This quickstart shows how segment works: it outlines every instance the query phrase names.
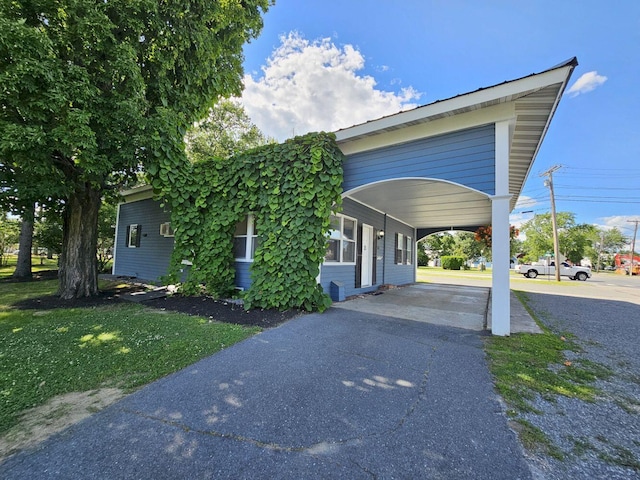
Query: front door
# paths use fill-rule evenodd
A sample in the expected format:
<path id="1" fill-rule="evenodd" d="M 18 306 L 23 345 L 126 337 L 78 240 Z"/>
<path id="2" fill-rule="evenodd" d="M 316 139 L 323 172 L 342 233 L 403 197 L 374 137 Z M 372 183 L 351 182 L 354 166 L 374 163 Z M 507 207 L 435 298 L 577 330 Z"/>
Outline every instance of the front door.
<path id="1" fill-rule="evenodd" d="M 373 242 L 373 227 L 369 225 L 363 224 L 362 227 L 362 246 L 361 269 L 361 287 L 368 287 L 373 284 L 372 280 Z"/>

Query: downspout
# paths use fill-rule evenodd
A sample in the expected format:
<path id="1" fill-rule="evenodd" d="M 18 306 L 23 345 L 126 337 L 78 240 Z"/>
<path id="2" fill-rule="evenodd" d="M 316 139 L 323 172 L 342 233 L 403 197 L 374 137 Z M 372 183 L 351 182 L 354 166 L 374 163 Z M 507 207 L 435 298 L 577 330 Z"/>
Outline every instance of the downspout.
<path id="1" fill-rule="evenodd" d="M 383 272 L 382 285 L 386 285 L 385 278 L 385 274 L 387 257 L 386 252 L 386 241 L 388 233 L 387 230 L 387 215 L 385 212 L 384 217 L 383 230 L 385 234 L 383 237 Z"/>

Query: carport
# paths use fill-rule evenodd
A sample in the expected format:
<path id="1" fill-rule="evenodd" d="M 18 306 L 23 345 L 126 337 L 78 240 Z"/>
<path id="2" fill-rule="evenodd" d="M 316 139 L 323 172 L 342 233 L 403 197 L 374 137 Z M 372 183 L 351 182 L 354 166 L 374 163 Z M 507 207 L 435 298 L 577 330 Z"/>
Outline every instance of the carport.
<path id="1" fill-rule="evenodd" d="M 416 241 L 434 232 L 452 229 L 474 231 L 480 226 L 492 225 L 492 254 L 493 262 L 491 315 L 493 335 L 510 335 L 509 238 L 509 216 L 520 194 L 577 61 L 573 58 L 542 72 L 481 89 L 336 132 L 338 144 L 345 155 L 343 197 L 381 213 L 414 228 Z"/>

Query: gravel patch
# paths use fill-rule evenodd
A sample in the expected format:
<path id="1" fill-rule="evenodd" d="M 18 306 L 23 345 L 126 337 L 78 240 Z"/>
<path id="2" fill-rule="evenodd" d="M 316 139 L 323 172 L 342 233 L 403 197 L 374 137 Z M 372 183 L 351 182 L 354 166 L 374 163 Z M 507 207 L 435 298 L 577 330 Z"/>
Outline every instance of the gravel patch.
<path id="1" fill-rule="evenodd" d="M 574 362 L 591 361 L 609 368 L 613 373 L 611 377 L 599 380 L 594 384 L 602 393 L 594 403 L 559 396 L 552 402 L 539 398 L 532 403 L 542 414 L 523 414 L 522 417 L 543 431 L 563 453 L 565 458 L 559 460 L 536 453 L 526 454 L 535 479 L 640 479 L 640 347 L 640 305 L 625 302 L 530 293 L 526 293 L 529 305 L 541 321 L 555 333 L 575 335 L 574 341 L 582 348 L 583 352 L 565 352 L 568 359 Z"/>

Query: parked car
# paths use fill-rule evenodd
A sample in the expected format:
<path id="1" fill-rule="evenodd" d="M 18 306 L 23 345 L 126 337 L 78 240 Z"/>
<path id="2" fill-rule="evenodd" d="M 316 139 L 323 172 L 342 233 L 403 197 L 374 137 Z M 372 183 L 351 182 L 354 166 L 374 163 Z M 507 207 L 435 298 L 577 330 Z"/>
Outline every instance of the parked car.
<path id="1" fill-rule="evenodd" d="M 516 272 L 521 274 L 528 278 L 535 278 L 539 275 L 555 275 L 555 263 L 550 265 L 533 263 L 534 264 L 526 264 L 518 265 L 515 270 Z M 593 275 L 589 267 L 579 266 L 573 266 L 563 261 L 560 268 L 560 275 L 565 276 L 572 280 L 585 281 Z"/>

